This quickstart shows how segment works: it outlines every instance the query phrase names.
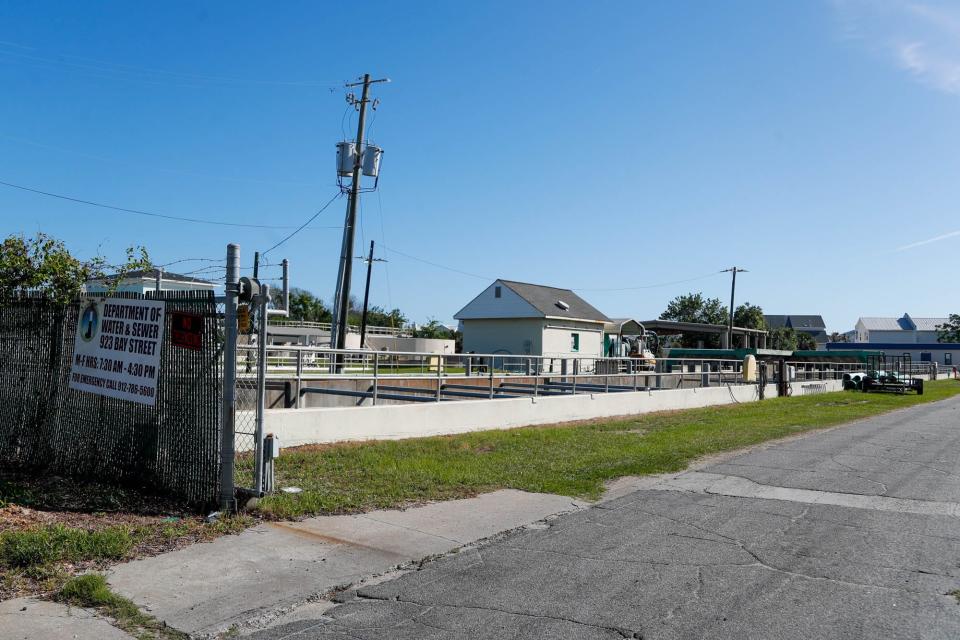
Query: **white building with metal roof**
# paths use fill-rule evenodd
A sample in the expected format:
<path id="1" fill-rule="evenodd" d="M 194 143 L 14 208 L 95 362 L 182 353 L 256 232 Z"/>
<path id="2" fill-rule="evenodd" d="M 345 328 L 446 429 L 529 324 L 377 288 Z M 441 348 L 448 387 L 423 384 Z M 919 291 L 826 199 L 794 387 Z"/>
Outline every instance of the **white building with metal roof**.
<path id="1" fill-rule="evenodd" d="M 604 355 L 604 325 L 611 320 L 571 290 L 506 280 L 498 279 L 453 316 L 459 321 L 463 336 L 463 351 L 467 353 L 526 355 L 539 355 L 551 357 L 595 357 Z"/>
<path id="2" fill-rule="evenodd" d="M 165 291 L 208 291 L 217 288 L 217 283 L 185 275 L 165 271 L 161 269 L 154 269 L 132 271 L 122 275 L 110 275 L 99 278 L 89 279 L 84 286 L 85 292 L 89 294 L 99 294 L 109 290 L 127 292 L 145 293 L 159 289 Z"/>
<path id="3" fill-rule="evenodd" d="M 903 344 L 936 343 L 938 339 L 937 326 L 947 323 L 949 319 L 945 317 L 911 317 L 908 313 L 899 318 L 889 317 L 860 317 L 855 325 L 856 343 L 890 343 Z"/>

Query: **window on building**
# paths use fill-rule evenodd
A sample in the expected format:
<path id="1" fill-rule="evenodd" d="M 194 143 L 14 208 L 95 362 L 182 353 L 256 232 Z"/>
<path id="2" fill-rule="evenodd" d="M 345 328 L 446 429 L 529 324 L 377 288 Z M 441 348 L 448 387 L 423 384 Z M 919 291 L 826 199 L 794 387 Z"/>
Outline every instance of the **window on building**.
<path id="1" fill-rule="evenodd" d="M 953 364 L 953 360 L 952 356 L 953 354 L 948 352 L 944 354 L 944 364 L 947 365 L 951 365 Z"/>
<path id="2" fill-rule="evenodd" d="M 580 344 L 580 337 L 579 333 L 571 333 L 571 352 L 578 352 Z"/>
<path id="3" fill-rule="evenodd" d="M 502 294 L 501 286 L 496 286 L 495 289 L 495 298 L 501 298 L 501 292 Z"/>
<path id="4" fill-rule="evenodd" d="M 931 362 L 932 360 L 932 353 L 930 352 L 921 352 L 920 355 L 920 361 L 923 362 Z"/>

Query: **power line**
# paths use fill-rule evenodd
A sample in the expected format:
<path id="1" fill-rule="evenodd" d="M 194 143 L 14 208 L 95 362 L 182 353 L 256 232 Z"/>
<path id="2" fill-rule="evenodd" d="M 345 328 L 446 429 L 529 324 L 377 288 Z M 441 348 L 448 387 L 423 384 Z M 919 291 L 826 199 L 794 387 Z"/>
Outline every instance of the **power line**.
<path id="1" fill-rule="evenodd" d="M 468 276 L 484 280 L 492 280 L 496 279 L 464 271 L 414 256 L 403 252 L 388 246 L 384 245 L 384 248 L 391 252 L 410 259 L 442 269 Z"/>
<path id="2" fill-rule="evenodd" d="M 343 194 L 339 191 L 329 200 L 312 216 L 304 223 L 294 231 L 275 244 L 265 251 L 260 254 L 264 256 L 271 251 L 284 243 L 305 228 L 322 213 L 336 200 Z"/>
<path id="3" fill-rule="evenodd" d="M 187 259 L 181 259 L 161 264 L 155 265 L 157 267 L 165 267 L 186 262 L 226 262 L 226 259 L 222 258 L 191 258 Z"/>
<path id="4" fill-rule="evenodd" d="M 306 87 L 330 87 L 342 84 L 343 81 L 305 80 L 269 80 L 225 77 L 188 73 L 175 72 L 166 70 L 132 66 L 70 55 L 59 55 L 56 59 L 0 49 L 0 55 L 24 61 L 69 68 L 99 74 L 114 74 L 100 77 L 125 80 L 146 79 L 153 83 L 161 83 L 166 79 L 177 81 L 201 82 L 240 85 L 273 86 Z M 81 62 L 70 62 L 64 58 L 70 58 Z"/>
<path id="5" fill-rule="evenodd" d="M 686 283 L 701 280 L 719 275 L 723 271 L 718 271 L 691 278 L 648 285 L 614 288 L 574 288 L 573 291 L 583 291 L 606 292 L 627 291 L 649 289 Z"/>
<path id="6" fill-rule="evenodd" d="M 272 229 L 291 229 L 291 225 L 269 225 L 227 222 L 185 217 L 116 206 L 79 198 L 64 195 L 3 181 L 0 181 L 0 185 L 33 193 L 72 202 L 117 211 L 158 218 L 192 223 L 245 228 Z M 342 228 L 336 225 L 329 227 L 314 227 L 317 228 Z M 298 232 L 302 227 L 297 229 Z"/>
<path id="7" fill-rule="evenodd" d="M 691 278 L 654 284 L 630 287 L 614 288 L 573 288 L 572 291 L 587 291 L 604 292 L 625 291 L 649 289 L 691 282 L 713 277 L 722 273 L 718 271 Z M 468 272 L 408 254 L 391 247 L 384 244 L 383 247 L 392 253 L 441 269 L 488 281 L 497 279 L 490 277 Z"/>

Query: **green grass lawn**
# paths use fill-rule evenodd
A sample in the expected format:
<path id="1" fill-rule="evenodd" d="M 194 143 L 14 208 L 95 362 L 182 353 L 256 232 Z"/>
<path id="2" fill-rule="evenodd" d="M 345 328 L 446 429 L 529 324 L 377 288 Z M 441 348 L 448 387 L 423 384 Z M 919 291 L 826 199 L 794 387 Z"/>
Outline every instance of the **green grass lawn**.
<path id="1" fill-rule="evenodd" d="M 476 432 L 461 435 L 285 449 L 276 464 L 277 487 L 298 486 L 303 493 L 270 495 L 259 502 L 258 510 L 267 517 L 286 518 L 313 514 L 353 512 L 425 501 L 464 497 L 504 487 L 595 499 L 601 495 L 605 481 L 623 476 L 678 471 L 698 457 L 949 397 L 960 393 L 960 383 L 945 380 L 927 383 L 925 396 L 844 392 L 789 398 L 774 398 L 746 404 L 650 414 L 616 420 L 601 420 L 585 423 Z"/>

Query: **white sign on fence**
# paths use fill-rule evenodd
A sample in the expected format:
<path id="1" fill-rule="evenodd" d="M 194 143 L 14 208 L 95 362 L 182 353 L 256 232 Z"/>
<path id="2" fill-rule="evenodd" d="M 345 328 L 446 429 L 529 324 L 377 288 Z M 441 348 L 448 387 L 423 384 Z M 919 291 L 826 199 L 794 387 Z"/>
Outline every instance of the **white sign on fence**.
<path id="1" fill-rule="evenodd" d="M 161 301 L 108 298 L 104 300 L 90 299 L 83 304 L 79 317 L 69 383 L 69 388 L 155 406 L 164 328 L 165 303 Z"/>

